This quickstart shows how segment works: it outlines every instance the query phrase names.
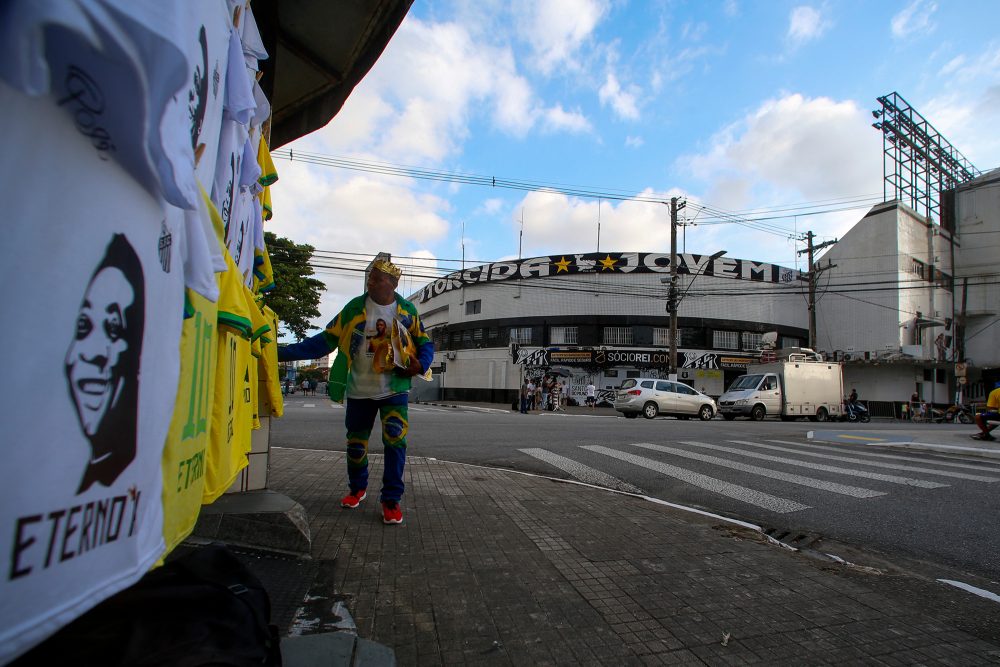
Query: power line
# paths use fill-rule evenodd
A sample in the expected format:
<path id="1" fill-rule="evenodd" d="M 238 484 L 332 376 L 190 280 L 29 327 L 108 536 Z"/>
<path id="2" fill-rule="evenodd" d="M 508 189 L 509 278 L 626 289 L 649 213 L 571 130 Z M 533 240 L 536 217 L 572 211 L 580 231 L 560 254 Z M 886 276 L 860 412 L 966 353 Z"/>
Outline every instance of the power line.
<path id="1" fill-rule="evenodd" d="M 644 202 L 665 205 L 669 201 L 666 197 L 640 195 L 632 191 L 555 183 L 444 171 L 331 155 L 282 148 L 274 150 L 272 157 L 311 164 L 367 173 L 416 179 L 524 191 L 550 192 L 589 199 Z M 794 235 L 794 231 L 763 224 L 769 221 L 867 208 L 882 200 L 878 195 L 863 195 L 825 200 L 794 206 L 784 205 L 754 209 L 752 214 L 739 214 L 700 204 L 690 203 L 711 213 L 712 217 L 701 220 L 696 224 L 740 224 L 759 231 L 783 236 Z M 836 205 L 835 208 L 821 209 L 825 205 Z M 756 215 L 772 211 L 773 215 Z"/>

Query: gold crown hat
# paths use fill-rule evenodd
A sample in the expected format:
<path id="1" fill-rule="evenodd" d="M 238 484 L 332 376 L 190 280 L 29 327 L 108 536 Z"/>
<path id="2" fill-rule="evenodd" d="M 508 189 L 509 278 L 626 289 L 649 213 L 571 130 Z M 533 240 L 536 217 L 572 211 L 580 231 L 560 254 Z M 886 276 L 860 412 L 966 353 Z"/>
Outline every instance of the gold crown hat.
<path id="1" fill-rule="evenodd" d="M 402 271 L 400 267 L 386 260 L 379 259 L 373 262 L 373 268 L 383 272 L 397 279 L 401 276 Z"/>

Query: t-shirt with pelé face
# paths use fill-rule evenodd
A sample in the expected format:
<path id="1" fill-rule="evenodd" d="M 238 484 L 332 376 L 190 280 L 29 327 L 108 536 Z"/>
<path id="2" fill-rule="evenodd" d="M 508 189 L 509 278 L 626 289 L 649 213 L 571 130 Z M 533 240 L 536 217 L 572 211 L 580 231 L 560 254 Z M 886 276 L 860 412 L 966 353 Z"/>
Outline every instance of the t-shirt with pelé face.
<path id="1" fill-rule="evenodd" d="M 395 301 L 387 305 L 379 305 L 368 296 L 366 303 L 365 343 L 356 350 L 351 360 L 351 371 L 347 388 L 347 397 L 354 399 L 367 399 L 384 398 L 392 394 L 389 384 L 391 368 L 386 372 L 379 372 L 380 360 L 384 361 L 387 348 L 390 344 L 391 327 L 397 308 Z"/>

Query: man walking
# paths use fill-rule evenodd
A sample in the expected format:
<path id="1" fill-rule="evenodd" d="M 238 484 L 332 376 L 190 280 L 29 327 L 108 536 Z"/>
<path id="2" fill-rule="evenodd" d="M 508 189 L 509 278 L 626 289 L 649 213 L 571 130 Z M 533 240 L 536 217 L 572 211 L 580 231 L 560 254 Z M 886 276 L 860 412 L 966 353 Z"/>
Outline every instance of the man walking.
<path id="1" fill-rule="evenodd" d="M 383 522 L 387 524 L 402 524 L 401 498 L 404 490 L 403 477 L 408 426 L 408 394 L 413 376 L 425 373 L 433 359 L 433 344 L 426 334 L 415 306 L 395 292 L 402 269 L 388 261 L 376 260 L 369 275 L 366 292 L 350 301 L 327 326 L 325 330 L 298 343 L 278 348 L 279 361 L 321 358 L 338 349 L 330 374 L 327 393 L 338 403 L 346 397 L 347 465 L 349 492 L 341 501 L 342 507 L 355 509 L 367 497 L 368 477 L 368 442 L 376 415 L 380 417 L 384 450 L 384 466 L 381 494 Z M 389 342 L 397 328 L 407 331 L 415 348 L 400 368 L 399 359 L 387 364 L 385 359 L 377 359 L 374 350 L 392 350 Z M 386 336 L 386 345 L 368 346 L 365 341 L 377 335 Z M 376 325 L 380 319 L 384 322 L 381 329 Z"/>

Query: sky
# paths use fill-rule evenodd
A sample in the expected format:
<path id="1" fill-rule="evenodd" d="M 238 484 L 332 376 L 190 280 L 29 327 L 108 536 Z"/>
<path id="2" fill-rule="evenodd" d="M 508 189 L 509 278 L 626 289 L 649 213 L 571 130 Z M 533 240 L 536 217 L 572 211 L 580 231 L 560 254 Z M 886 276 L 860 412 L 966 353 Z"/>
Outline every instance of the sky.
<path id="1" fill-rule="evenodd" d="M 896 91 L 981 172 L 1000 167 L 1000 3 L 995 0 L 828 0 L 821 2 L 770 0 L 508 0 L 448 1 L 416 0 L 382 55 L 328 126 L 274 151 L 280 180 L 272 188 L 274 216 L 264 229 L 315 248 L 316 277 L 328 284 L 315 325 L 322 326 L 352 297 L 364 291 L 362 268 L 377 252 L 389 252 L 405 271 L 399 291 L 408 296 L 434 277 L 469 266 L 510 258 L 590 252 L 670 252 L 670 198 L 683 200 L 677 251 L 708 255 L 725 249 L 728 256 L 804 269 L 805 232 L 814 232 L 816 244 L 842 237 L 883 195 L 882 137 L 872 126 L 879 97 Z"/>

